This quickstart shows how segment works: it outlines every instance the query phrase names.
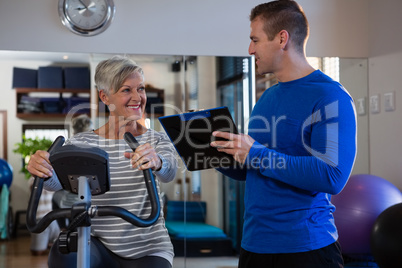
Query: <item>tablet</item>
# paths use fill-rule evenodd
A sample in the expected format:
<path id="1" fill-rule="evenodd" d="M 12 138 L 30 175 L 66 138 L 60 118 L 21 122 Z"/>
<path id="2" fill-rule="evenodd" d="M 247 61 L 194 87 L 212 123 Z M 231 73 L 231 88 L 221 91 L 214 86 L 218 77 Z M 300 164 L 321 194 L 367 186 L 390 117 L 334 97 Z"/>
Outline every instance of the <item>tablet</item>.
<path id="1" fill-rule="evenodd" d="M 176 149 L 188 170 L 192 171 L 223 167 L 233 166 L 235 163 L 233 156 L 219 151 L 215 148 L 210 146 L 210 142 L 223 139 L 212 136 L 212 132 L 217 131 L 223 131 L 238 134 L 237 128 L 227 107 L 216 108 L 174 115 L 158 117 L 160 122 Z"/>

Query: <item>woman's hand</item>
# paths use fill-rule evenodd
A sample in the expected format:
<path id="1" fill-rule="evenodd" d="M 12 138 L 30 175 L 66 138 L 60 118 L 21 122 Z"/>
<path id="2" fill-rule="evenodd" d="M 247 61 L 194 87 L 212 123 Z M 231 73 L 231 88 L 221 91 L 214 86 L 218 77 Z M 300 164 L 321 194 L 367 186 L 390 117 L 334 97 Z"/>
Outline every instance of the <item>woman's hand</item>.
<path id="1" fill-rule="evenodd" d="M 125 152 L 124 155 L 127 158 L 131 159 L 131 163 L 133 168 L 137 168 L 140 170 L 145 170 L 151 168 L 151 169 L 156 171 L 160 170 L 162 166 L 162 162 L 160 158 L 157 154 L 154 148 L 152 148 L 150 144 L 146 142 L 146 144 L 141 145 L 134 151 L 136 152 Z"/>
<path id="2" fill-rule="evenodd" d="M 53 169 L 50 163 L 49 157 L 49 153 L 46 151 L 38 150 L 32 155 L 31 156 L 27 166 L 27 170 L 31 173 L 32 176 L 37 176 L 41 178 L 45 178 L 52 177 L 53 173 Z"/>

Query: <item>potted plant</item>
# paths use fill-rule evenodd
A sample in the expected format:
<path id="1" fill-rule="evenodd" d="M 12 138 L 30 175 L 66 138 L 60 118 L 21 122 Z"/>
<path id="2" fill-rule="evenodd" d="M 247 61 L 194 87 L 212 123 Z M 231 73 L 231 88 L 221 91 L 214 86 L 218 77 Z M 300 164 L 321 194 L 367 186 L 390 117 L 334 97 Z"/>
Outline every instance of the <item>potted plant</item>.
<path id="1" fill-rule="evenodd" d="M 37 137 L 33 139 L 34 138 L 27 138 L 23 135 L 23 141 L 20 143 L 16 143 L 15 146 L 16 148 L 12 151 L 14 152 L 22 155 L 23 161 L 23 166 L 20 172 L 24 173 L 26 179 L 30 179 L 31 175 L 26 168 L 27 163 L 29 162 L 30 156 L 36 152 L 38 150 L 46 150 L 51 146 L 52 142 L 50 139 L 42 138 L 41 139 Z"/>

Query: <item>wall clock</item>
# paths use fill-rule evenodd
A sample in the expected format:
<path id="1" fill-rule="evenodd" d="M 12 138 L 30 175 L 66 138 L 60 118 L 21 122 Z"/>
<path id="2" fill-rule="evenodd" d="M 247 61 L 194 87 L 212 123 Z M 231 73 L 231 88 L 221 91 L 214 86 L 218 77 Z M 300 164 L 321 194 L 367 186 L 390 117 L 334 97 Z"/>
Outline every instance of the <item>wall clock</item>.
<path id="1" fill-rule="evenodd" d="M 64 26 L 74 33 L 83 36 L 94 36 L 106 30 L 112 22 L 115 12 L 115 8 L 113 0 L 59 0 L 58 8 L 59 16 Z"/>

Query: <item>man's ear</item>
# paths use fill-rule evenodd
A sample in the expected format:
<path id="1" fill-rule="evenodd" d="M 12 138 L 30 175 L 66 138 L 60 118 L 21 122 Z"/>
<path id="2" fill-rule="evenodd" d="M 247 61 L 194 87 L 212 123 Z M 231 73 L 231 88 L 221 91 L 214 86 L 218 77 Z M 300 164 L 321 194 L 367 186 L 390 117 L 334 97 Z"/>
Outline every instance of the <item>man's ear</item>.
<path id="1" fill-rule="evenodd" d="M 282 49 L 285 49 L 287 45 L 289 42 L 289 34 L 286 30 L 282 30 L 277 34 L 279 35 L 280 45 Z"/>
<path id="2" fill-rule="evenodd" d="M 102 102 L 106 105 L 109 105 L 109 100 L 108 95 L 103 91 L 105 90 L 100 90 L 99 93 L 99 97 Z"/>

